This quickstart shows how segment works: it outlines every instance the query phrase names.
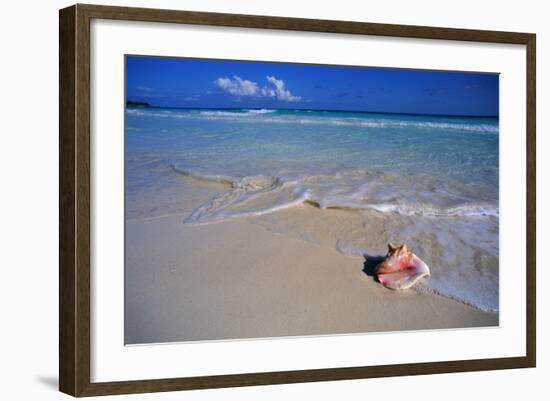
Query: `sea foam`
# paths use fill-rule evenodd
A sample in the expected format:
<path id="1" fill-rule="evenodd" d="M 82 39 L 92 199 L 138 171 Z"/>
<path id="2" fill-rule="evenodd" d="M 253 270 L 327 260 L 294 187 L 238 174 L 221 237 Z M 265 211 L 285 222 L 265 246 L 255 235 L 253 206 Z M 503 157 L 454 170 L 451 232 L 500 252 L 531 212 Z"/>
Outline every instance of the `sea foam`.
<path id="1" fill-rule="evenodd" d="M 488 203 L 469 201 L 455 188 L 455 194 L 448 187 L 443 191 L 438 191 L 433 188 L 431 180 L 417 177 L 404 177 L 354 170 L 346 172 L 341 171 L 332 175 L 325 174 L 320 176 L 298 175 L 282 177 L 261 175 L 238 177 L 201 173 L 172 164 L 174 171 L 200 181 L 208 181 L 222 183 L 228 186 L 227 190 L 199 207 L 184 222 L 188 224 L 201 224 L 238 217 L 259 215 L 268 213 L 307 202 L 323 209 L 370 209 L 385 213 L 394 213 L 403 215 L 440 216 L 498 217 L 498 208 Z M 398 190 L 401 196 L 394 195 Z"/>

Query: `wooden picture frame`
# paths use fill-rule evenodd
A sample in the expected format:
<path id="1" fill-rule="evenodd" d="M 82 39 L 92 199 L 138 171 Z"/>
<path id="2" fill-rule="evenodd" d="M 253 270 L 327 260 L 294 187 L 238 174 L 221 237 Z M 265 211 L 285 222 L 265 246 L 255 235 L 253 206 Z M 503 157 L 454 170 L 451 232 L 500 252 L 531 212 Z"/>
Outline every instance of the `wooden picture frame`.
<path id="1" fill-rule="evenodd" d="M 536 182 L 535 123 L 536 119 L 535 88 L 536 61 L 535 56 L 536 34 L 353 22 L 197 12 L 86 5 L 79 4 L 60 10 L 59 19 L 60 34 L 59 39 L 60 58 L 59 83 L 60 164 L 59 221 L 60 228 L 59 245 L 59 390 L 74 396 L 87 396 L 243 386 L 353 379 L 503 369 L 536 367 L 536 279 L 535 264 L 536 242 Z M 514 357 L 389 365 L 255 373 L 110 382 L 90 382 L 91 351 L 90 314 L 90 59 L 90 21 L 95 18 L 102 19 L 267 29 L 447 40 L 526 45 L 527 99 L 526 139 L 527 143 L 527 181 L 526 274 L 526 356 Z"/>

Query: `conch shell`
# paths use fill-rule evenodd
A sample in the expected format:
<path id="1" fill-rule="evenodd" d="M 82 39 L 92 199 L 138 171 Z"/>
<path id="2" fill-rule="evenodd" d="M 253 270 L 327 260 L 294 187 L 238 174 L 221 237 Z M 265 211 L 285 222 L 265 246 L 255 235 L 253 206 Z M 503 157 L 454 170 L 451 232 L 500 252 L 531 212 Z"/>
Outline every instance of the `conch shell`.
<path id="1" fill-rule="evenodd" d="M 398 290 L 407 289 L 414 285 L 420 279 L 426 276 L 430 276 L 430 271 L 427 265 L 417 256 L 409 250 L 405 244 L 398 246 L 394 246 L 391 242 L 388 246 L 388 253 L 382 262 L 375 267 L 375 273 L 380 283 L 386 287 L 391 289 Z"/>

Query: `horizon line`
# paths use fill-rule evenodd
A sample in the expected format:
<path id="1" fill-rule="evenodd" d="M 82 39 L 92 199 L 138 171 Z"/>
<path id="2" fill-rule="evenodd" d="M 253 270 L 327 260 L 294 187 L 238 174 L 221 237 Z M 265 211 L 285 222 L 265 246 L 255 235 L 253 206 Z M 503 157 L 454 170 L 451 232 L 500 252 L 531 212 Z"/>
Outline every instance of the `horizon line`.
<path id="1" fill-rule="evenodd" d="M 202 107 L 176 106 L 163 106 L 153 105 L 147 102 L 128 100 L 126 102 L 126 107 L 140 107 L 153 108 L 176 109 L 199 110 L 279 110 L 302 111 L 338 112 L 356 113 L 375 114 L 403 115 L 418 116 L 445 117 L 481 118 L 499 118 L 499 114 L 495 115 L 479 115 L 457 114 L 444 114 L 424 113 L 402 112 L 359 110 L 337 109 L 305 108 L 292 108 L 278 107 L 274 108 L 264 107 Z M 128 105 L 127 102 L 140 103 L 147 103 L 147 105 Z"/>

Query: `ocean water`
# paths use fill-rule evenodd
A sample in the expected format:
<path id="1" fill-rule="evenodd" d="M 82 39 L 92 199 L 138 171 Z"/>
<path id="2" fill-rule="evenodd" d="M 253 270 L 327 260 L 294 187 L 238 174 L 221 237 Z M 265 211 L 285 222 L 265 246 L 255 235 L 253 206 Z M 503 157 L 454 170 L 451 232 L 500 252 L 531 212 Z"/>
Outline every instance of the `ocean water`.
<path id="1" fill-rule="evenodd" d="M 339 229 L 334 244 L 339 251 L 350 254 L 377 255 L 385 250 L 368 248 L 365 236 L 375 236 L 369 222 L 380 220 L 383 228 L 378 235 L 383 241 L 406 242 L 431 266 L 433 276 L 419 283 L 416 290 L 434 292 L 487 311 L 498 312 L 499 127 L 497 118 L 450 117 L 324 111 L 246 109 L 175 109 L 128 107 L 126 114 L 126 198 L 135 196 L 137 189 L 154 188 L 156 176 L 147 174 L 152 166 L 162 166 L 165 175 L 181 175 L 200 183 L 219 183 L 224 188 L 188 213 L 182 224 L 212 224 L 225 220 L 268 215 L 276 211 L 304 204 L 323 209 L 343 209 L 356 214 L 366 232 Z"/>

